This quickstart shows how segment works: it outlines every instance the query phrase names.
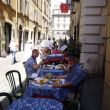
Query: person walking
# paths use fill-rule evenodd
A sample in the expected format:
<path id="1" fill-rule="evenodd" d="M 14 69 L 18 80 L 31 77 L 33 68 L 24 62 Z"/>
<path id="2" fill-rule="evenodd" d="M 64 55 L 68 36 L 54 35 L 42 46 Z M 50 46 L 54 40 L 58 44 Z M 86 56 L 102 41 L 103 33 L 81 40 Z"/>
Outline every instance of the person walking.
<path id="1" fill-rule="evenodd" d="M 17 61 L 16 62 L 16 57 L 17 47 L 18 47 L 16 42 L 14 40 L 13 42 L 11 41 L 9 45 L 10 51 L 10 52 L 12 55 L 12 64 L 16 63 Z"/>

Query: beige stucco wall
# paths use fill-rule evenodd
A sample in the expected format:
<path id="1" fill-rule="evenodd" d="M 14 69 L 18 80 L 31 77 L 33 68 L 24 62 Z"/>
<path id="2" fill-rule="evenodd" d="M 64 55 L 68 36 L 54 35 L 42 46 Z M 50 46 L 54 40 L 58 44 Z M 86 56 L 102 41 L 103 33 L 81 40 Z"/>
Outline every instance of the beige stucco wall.
<path id="1" fill-rule="evenodd" d="M 105 29 L 105 25 L 106 17 L 104 16 L 106 11 L 105 12 L 106 4 L 106 0 L 81 0 L 81 8 L 80 25 L 80 41 L 82 44 L 81 54 L 80 61 L 82 63 L 84 63 L 84 66 L 88 71 L 91 74 L 95 73 L 96 74 L 103 74 L 103 69 L 104 53 L 104 44 L 105 42 L 103 38 L 105 37 L 106 33 Z"/>
<path id="2" fill-rule="evenodd" d="M 4 1 L 6 0 L 2 0 L 1 2 L 0 0 L 0 54 L 3 49 L 2 47 L 2 43 L 4 43 L 5 45 L 6 40 L 5 42 L 4 30 L 4 26 L 5 22 L 7 22 L 12 25 L 12 29 L 14 33 L 14 34 L 13 36 L 13 33 L 11 37 L 15 36 L 15 40 L 19 43 L 18 40 L 19 42 L 19 27 L 22 26 L 22 31 L 28 31 L 29 35 L 28 33 L 28 39 L 33 38 L 31 39 L 34 43 L 32 44 L 35 44 L 34 47 L 36 44 L 36 43 L 38 39 L 38 32 L 39 30 L 42 34 L 42 22 L 43 18 L 42 11 L 42 5 L 44 1 L 45 0 L 39 0 L 38 3 L 33 2 L 33 0 L 27 0 L 27 5 L 26 5 L 25 5 L 25 1 L 23 0 L 22 3 L 19 3 L 22 1 L 18 0 L 12 0 L 12 2 L 9 6 L 9 4 Z M 46 1 L 47 6 L 48 4 L 48 9 L 46 15 L 47 16 L 49 16 L 45 19 L 47 20 L 47 24 L 49 22 L 50 14 L 48 10 L 50 10 L 50 6 L 48 2 Z M 16 12 L 16 1 L 18 1 L 18 9 Z M 36 31 L 35 34 L 34 36 L 34 31 Z M 25 38 L 22 38 L 22 42 L 23 40 Z M 26 36 L 23 36 L 24 34 L 21 36 L 24 37 Z M 22 6 L 21 6 L 20 4 L 22 4 Z M 35 42 L 33 41 L 34 39 L 35 41 Z M 27 6 L 27 8 L 26 7 L 25 6 Z M 22 9 L 20 8 L 22 7 Z M 25 11 L 25 7 L 26 9 Z M 2 2 L 3 1 L 5 2 Z M 16 13 L 17 12 L 19 13 Z"/>

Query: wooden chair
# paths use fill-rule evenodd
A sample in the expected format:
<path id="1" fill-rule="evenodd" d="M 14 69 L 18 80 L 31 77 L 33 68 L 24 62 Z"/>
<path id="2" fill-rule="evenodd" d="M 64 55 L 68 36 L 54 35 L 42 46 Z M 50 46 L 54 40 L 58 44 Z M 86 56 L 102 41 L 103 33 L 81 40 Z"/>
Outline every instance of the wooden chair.
<path id="1" fill-rule="evenodd" d="M 20 72 L 16 70 L 10 70 L 12 71 L 8 71 L 6 74 L 6 77 L 8 81 L 10 87 L 12 91 L 12 95 L 16 98 L 17 98 L 17 99 L 22 97 L 23 95 L 24 90 L 23 87 L 22 83 L 21 78 Z M 16 75 L 18 78 L 19 87 L 17 84 L 15 78 Z"/>
<path id="2" fill-rule="evenodd" d="M 8 104 L 11 105 L 13 101 L 12 98 L 12 97 L 9 93 L 3 92 L 0 93 L 0 97 L 1 97 L 5 96 L 8 100 Z M 3 107 L 1 101 L 0 104 L 0 110 L 3 110 Z"/>

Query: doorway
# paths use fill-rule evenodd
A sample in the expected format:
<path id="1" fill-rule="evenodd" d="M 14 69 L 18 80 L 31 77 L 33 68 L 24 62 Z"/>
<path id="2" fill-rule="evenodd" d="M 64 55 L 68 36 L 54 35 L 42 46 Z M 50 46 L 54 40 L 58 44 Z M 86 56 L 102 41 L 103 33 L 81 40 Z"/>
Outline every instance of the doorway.
<path id="1" fill-rule="evenodd" d="M 38 40 L 42 39 L 41 38 L 41 33 L 42 32 L 38 31 Z"/>
<path id="2" fill-rule="evenodd" d="M 5 50 L 8 55 L 10 52 L 9 43 L 10 45 L 12 31 L 12 25 L 6 22 L 5 21 L 4 29 L 5 41 Z"/>
<path id="3" fill-rule="evenodd" d="M 22 43 L 22 25 L 20 25 L 19 28 L 19 51 L 21 51 L 22 45 L 23 41 Z"/>

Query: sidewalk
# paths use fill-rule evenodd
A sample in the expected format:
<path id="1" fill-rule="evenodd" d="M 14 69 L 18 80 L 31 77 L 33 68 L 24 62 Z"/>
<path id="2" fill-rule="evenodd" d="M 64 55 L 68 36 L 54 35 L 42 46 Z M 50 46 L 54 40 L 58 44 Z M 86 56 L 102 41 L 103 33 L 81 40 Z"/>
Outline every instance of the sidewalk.
<path id="1" fill-rule="evenodd" d="M 21 52 L 16 53 L 16 58 L 18 62 L 12 65 L 11 64 L 11 55 L 9 55 L 5 58 L 0 57 L 0 69 L 1 67 L 0 72 L 0 92 L 5 92 L 3 91 L 10 93 L 10 91 L 11 93 L 10 88 L 6 79 L 5 74 L 7 71 L 12 70 L 16 70 L 20 71 L 22 79 L 22 81 L 24 81 L 26 76 L 23 64 L 22 65 L 22 60 L 24 53 L 23 51 Z"/>
<path id="2" fill-rule="evenodd" d="M 103 92 L 104 78 L 102 74 L 102 76 L 94 75 L 90 75 L 86 80 L 84 84 L 84 86 L 81 97 L 81 110 L 102 110 L 102 104 Z"/>
<path id="3" fill-rule="evenodd" d="M 12 58 L 11 54 L 5 57 L 6 58 L 0 57 L 0 67 L 5 66 L 3 65 L 7 66 L 11 65 L 11 56 Z M 24 51 L 20 52 L 18 52 L 16 53 L 16 57 L 17 61 L 22 61 L 22 58 L 24 54 Z"/>

